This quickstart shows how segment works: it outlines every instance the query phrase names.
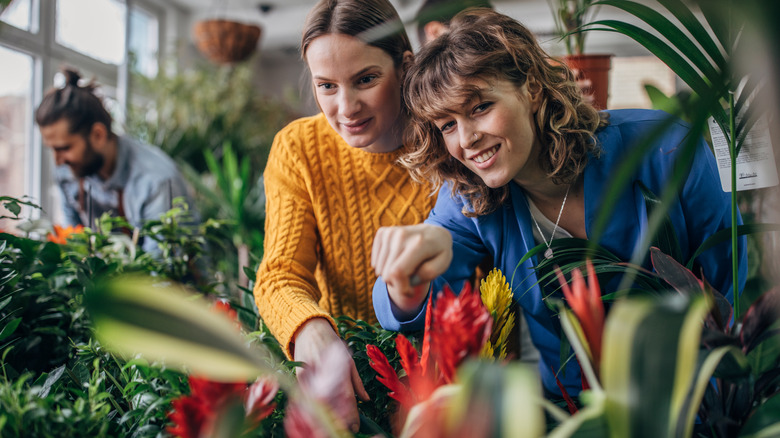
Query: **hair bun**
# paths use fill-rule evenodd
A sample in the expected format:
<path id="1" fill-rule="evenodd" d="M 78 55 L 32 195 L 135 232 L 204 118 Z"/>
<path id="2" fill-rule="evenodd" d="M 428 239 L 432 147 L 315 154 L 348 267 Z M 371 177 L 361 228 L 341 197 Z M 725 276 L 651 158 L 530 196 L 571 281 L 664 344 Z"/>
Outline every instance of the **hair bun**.
<path id="1" fill-rule="evenodd" d="M 65 77 L 65 86 L 71 86 L 78 87 L 78 84 L 81 77 L 78 71 L 74 69 L 69 68 L 65 68 L 62 72 Z"/>

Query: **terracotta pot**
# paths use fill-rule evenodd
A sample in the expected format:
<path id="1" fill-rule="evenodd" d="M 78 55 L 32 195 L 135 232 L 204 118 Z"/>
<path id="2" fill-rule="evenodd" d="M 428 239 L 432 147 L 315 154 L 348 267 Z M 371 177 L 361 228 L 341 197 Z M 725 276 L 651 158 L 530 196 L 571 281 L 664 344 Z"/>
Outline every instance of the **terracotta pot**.
<path id="1" fill-rule="evenodd" d="M 583 54 L 579 55 L 568 55 L 564 57 L 564 61 L 571 69 L 576 70 L 578 80 L 590 80 L 590 87 L 583 87 L 583 92 L 587 95 L 592 96 L 594 106 L 599 109 L 606 109 L 607 105 L 609 90 L 609 71 L 611 67 L 611 61 L 612 55 L 606 54 Z"/>
<path id="2" fill-rule="evenodd" d="M 240 62 L 249 57 L 255 49 L 261 34 L 261 27 L 222 19 L 214 19 L 196 22 L 193 28 L 193 38 L 198 49 L 211 61 L 220 64 L 230 64 Z"/>

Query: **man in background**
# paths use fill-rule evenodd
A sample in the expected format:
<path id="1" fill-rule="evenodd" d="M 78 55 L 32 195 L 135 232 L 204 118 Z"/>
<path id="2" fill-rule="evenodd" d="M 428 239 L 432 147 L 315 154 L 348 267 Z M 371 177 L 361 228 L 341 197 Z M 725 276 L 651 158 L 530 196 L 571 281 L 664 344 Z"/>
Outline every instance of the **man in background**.
<path id="1" fill-rule="evenodd" d="M 425 0 L 415 16 L 415 20 L 417 25 L 418 38 L 421 46 L 434 39 L 446 31 L 452 18 L 464 9 L 483 7 L 492 9 L 493 7 L 489 0 Z"/>
<path id="2" fill-rule="evenodd" d="M 187 185 L 172 159 L 161 149 L 124 136 L 118 136 L 111 130 L 112 118 L 95 92 L 97 85 L 92 81 L 84 85 L 79 85 L 80 75 L 76 70 L 64 69 L 65 87 L 52 89 L 46 93 L 35 113 L 36 122 L 40 129 L 44 145 L 52 150 L 56 164 L 55 176 L 62 195 L 62 204 L 67 225 L 93 226 L 94 219 L 107 212 L 113 216 L 123 216 L 132 227 L 140 228 L 147 220 L 155 220 L 171 208 L 173 198 L 184 197 L 195 217 L 196 213 Z M 141 244 L 145 252 L 158 253 L 159 249 L 154 239 L 147 239 Z"/>

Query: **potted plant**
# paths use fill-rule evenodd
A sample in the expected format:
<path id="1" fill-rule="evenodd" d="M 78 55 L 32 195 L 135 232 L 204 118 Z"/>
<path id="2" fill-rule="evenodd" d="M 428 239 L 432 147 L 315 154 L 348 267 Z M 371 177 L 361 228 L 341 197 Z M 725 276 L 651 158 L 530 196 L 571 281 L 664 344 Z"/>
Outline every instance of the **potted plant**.
<path id="1" fill-rule="evenodd" d="M 581 27 L 589 23 L 594 16 L 597 8 L 593 8 L 595 0 L 547 0 L 555 20 L 556 31 L 564 43 L 566 54 L 563 58 L 564 62 L 575 71 L 578 81 L 586 94 L 592 97 L 594 105 L 600 109 L 607 109 L 609 75 L 612 54 L 585 54 L 584 49 L 586 33 L 580 31 Z"/>

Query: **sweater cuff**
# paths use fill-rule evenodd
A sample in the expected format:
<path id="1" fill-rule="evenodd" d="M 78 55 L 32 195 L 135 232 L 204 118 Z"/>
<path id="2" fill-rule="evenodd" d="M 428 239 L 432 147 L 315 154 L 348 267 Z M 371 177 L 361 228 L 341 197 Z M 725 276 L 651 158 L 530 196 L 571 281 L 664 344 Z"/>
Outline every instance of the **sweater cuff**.
<path id="1" fill-rule="evenodd" d="M 327 320 L 333 328 L 338 336 L 338 329 L 335 320 L 326 312 L 317 306 L 313 305 L 303 305 L 290 308 L 290 313 L 285 324 L 283 330 L 277 337 L 288 359 L 293 361 L 293 352 L 295 336 L 300 328 L 309 321 L 315 318 L 323 318 Z"/>

